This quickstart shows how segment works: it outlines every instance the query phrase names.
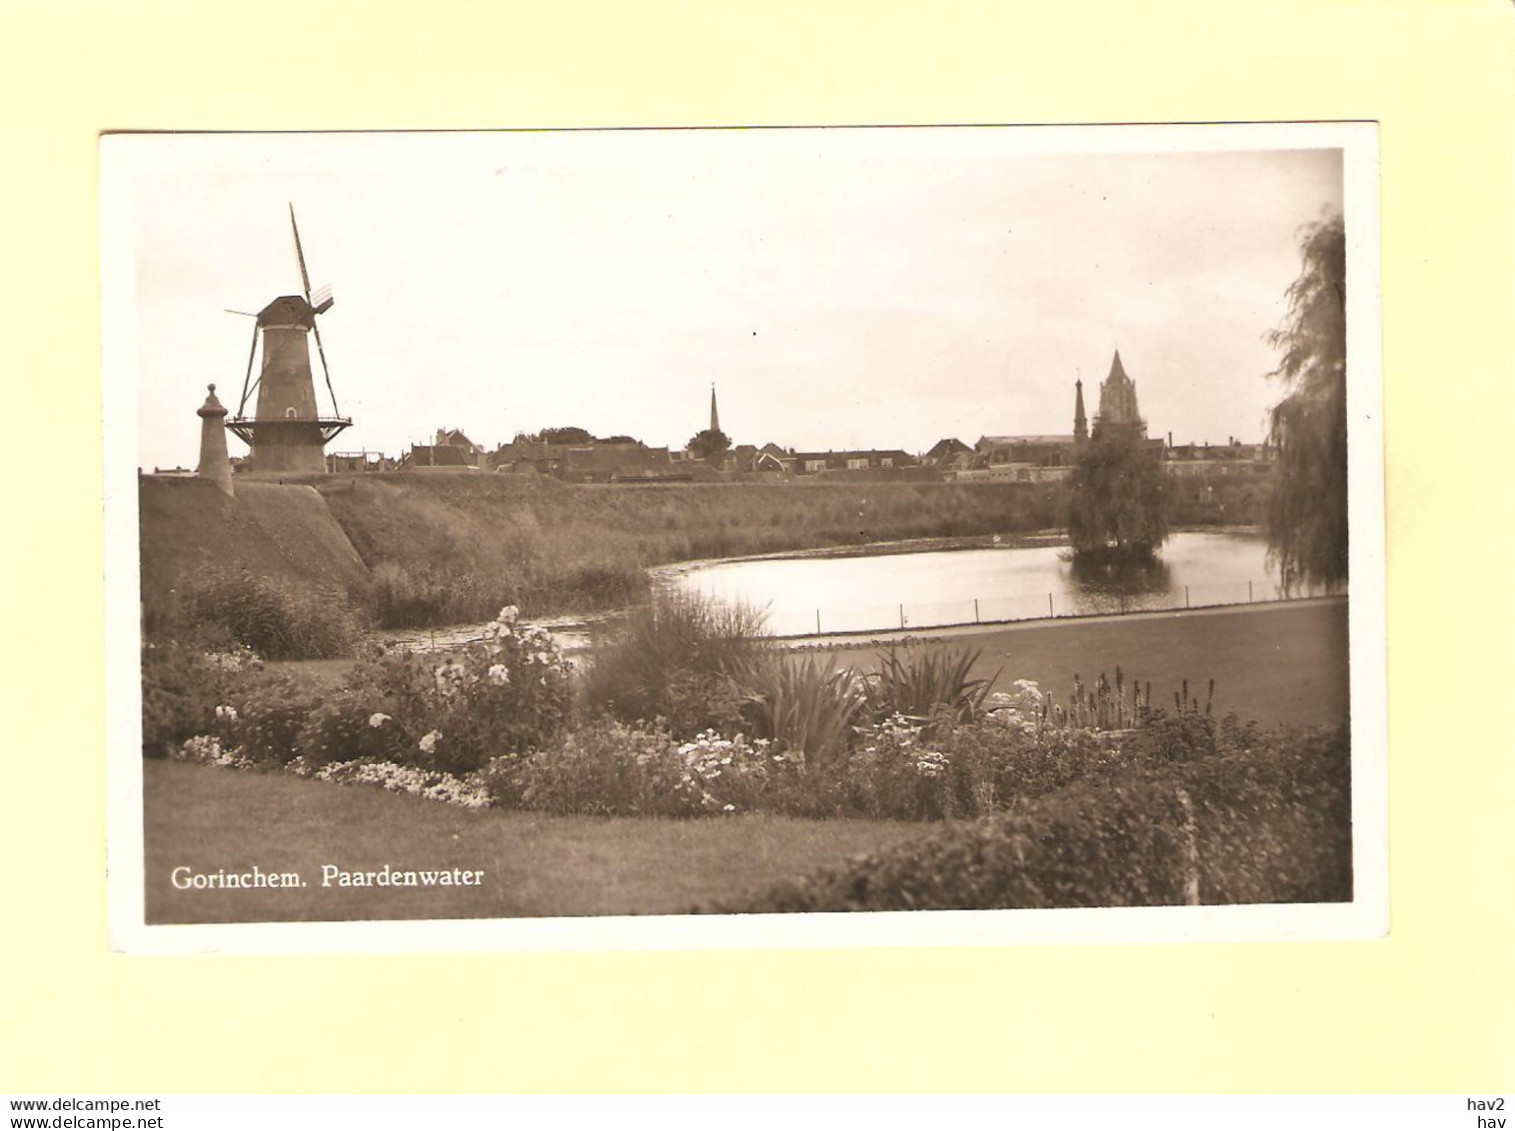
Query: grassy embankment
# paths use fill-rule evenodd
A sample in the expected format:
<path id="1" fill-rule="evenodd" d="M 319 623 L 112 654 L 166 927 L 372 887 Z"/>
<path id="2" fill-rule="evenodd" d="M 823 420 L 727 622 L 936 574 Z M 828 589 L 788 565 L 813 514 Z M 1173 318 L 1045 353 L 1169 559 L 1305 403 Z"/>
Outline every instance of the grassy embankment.
<path id="1" fill-rule="evenodd" d="M 825 863 L 895 844 L 924 830 L 918 822 L 807 820 L 755 815 L 713 820 L 559 817 L 500 810 L 473 812 L 366 788 L 150 760 L 144 761 L 146 913 L 150 923 L 502 917 L 678 913 L 702 902 L 734 896 Z M 391 867 L 484 870 L 480 886 L 440 888 L 321 888 L 323 863 L 354 871 Z M 308 888 L 180 892 L 170 884 L 170 872 L 181 864 L 201 872 L 246 871 L 254 864 L 264 871 L 298 871 Z"/>
<path id="2" fill-rule="evenodd" d="M 578 486 L 524 476 L 381 474 L 314 481 L 370 574 L 362 600 L 379 624 L 392 628 L 467 622 L 492 615 L 504 603 L 518 604 L 527 615 L 625 606 L 646 597 L 647 567 L 681 561 L 919 538 L 983 535 L 1034 529 L 1054 520 L 1048 493 L 1011 484 L 888 483 L 852 484 L 726 484 Z"/>
<path id="3" fill-rule="evenodd" d="M 368 571 L 320 495 L 310 487 L 239 481 L 235 498 L 226 497 L 211 483 L 200 479 L 158 477 L 139 481 L 139 531 L 142 597 L 149 631 L 181 605 L 186 589 L 207 576 L 248 574 L 335 595 L 339 601 L 367 584 Z"/>
<path id="4" fill-rule="evenodd" d="M 272 579 L 282 587 L 346 604 L 373 626 L 393 628 L 439 626 L 485 619 L 509 603 L 532 615 L 622 607 L 646 598 L 647 567 L 701 558 L 747 555 L 896 540 L 1001 534 L 1045 527 L 1055 518 L 1051 495 L 1039 485 L 922 483 L 798 484 L 569 485 L 532 476 L 379 473 L 360 476 L 324 476 L 287 484 L 239 480 L 232 500 L 203 480 L 150 477 L 140 481 L 142 593 L 150 629 L 169 615 L 187 590 L 212 574 Z"/>

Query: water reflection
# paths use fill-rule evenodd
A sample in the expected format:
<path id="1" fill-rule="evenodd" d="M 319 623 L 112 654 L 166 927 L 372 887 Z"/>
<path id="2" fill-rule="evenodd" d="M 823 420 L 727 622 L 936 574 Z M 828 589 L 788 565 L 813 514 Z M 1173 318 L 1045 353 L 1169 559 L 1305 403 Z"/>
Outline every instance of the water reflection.
<path id="1" fill-rule="evenodd" d="M 1159 557 L 1138 561 L 1094 560 L 1075 558 L 1069 553 L 1067 557 L 1070 575 L 1086 593 L 1100 595 L 1129 595 L 1171 592 L 1173 571 L 1166 561 Z"/>

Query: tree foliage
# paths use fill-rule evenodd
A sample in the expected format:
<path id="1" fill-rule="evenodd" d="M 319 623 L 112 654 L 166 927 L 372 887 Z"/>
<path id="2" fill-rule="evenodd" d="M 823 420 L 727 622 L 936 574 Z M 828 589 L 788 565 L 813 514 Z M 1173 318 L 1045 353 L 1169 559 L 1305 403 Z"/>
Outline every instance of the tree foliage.
<path id="1" fill-rule="evenodd" d="M 1301 273 L 1287 291 L 1288 311 L 1281 325 L 1267 334 L 1266 341 L 1281 351 L 1278 367 L 1268 376 L 1282 382 L 1286 393 L 1270 412 L 1270 441 L 1279 451 L 1280 477 L 1268 513 L 1269 549 L 1286 590 L 1313 585 L 1332 585 L 1348 578 L 1347 422 L 1345 312 L 1345 244 L 1343 219 L 1338 216 L 1305 226 L 1301 239 Z"/>
<path id="2" fill-rule="evenodd" d="M 1077 558 L 1141 558 L 1150 556 L 1168 538 L 1168 484 L 1157 457 L 1143 437 L 1128 429 L 1112 429 L 1097 434 L 1083 449 L 1069 481 L 1067 528 Z"/>
<path id="3" fill-rule="evenodd" d="M 551 444 L 589 444 L 594 442 L 594 436 L 588 431 L 582 428 L 573 426 L 543 428 L 538 436 L 541 442 Z"/>
<path id="4" fill-rule="evenodd" d="M 723 431 L 706 429 L 693 436 L 687 446 L 689 451 L 695 458 L 702 459 L 715 466 L 722 465 L 725 454 L 731 447 L 731 441 Z"/>

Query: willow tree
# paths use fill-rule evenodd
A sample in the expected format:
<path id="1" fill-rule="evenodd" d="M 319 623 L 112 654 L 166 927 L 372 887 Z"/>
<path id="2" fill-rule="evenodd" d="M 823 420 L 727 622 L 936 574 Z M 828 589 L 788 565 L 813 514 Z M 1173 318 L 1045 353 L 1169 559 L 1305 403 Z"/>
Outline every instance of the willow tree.
<path id="1" fill-rule="evenodd" d="M 1301 273 L 1287 291 L 1288 311 L 1281 325 L 1266 335 L 1268 343 L 1281 351 L 1278 366 L 1268 376 L 1283 383 L 1284 395 L 1270 412 L 1270 441 L 1278 450 L 1279 478 L 1267 514 L 1269 551 L 1286 591 L 1310 585 L 1330 585 L 1346 580 L 1348 573 L 1348 478 L 1345 310 L 1345 244 L 1343 219 L 1339 216 L 1305 226 L 1301 238 Z"/>
<path id="2" fill-rule="evenodd" d="M 1083 447 L 1067 487 L 1067 528 L 1076 557 L 1088 560 L 1139 560 L 1151 557 L 1168 537 L 1168 483 L 1152 444 L 1129 427 L 1104 430 L 1096 429 L 1096 435 Z"/>

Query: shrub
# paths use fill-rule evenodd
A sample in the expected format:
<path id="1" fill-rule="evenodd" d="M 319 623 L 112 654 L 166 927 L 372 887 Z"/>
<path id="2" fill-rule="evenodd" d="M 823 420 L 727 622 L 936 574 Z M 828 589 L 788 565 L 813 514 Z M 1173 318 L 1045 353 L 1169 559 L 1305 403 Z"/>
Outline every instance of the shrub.
<path id="1" fill-rule="evenodd" d="M 232 639 L 269 659 L 318 659 L 351 655 L 361 627 L 345 593 L 285 579 L 246 573 L 210 573 L 183 584 L 180 616 L 191 625 L 221 629 Z"/>
<path id="2" fill-rule="evenodd" d="M 361 759 L 398 760 L 401 756 L 401 731 L 391 717 L 375 709 L 363 694 L 344 688 L 326 696 L 308 715 L 298 733 L 296 745 L 306 764 L 312 767 Z"/>
<path id="3" fill-rule="evenodd" d="M 851 815 L 881 819 L 931 820 L 979 815 L 993 810 L 992 781 L 974 756 L 931 743 L 925 735 L 930 728 L 898 714 L 860 729 L 857 746 L 838 765 L 832 766 L 830 795 L 841 800 L 841 812 Z"/>
<path id="4" fill-rule="evenodd" d="M 560 744 L 522 759 L 507 757 L 505 767 L 494 761 L 486 771 L 486 781 L 499 802 L 506 805 L 513 793 L 522 807 L 563 815 L 626 815 L 649 812 L 648 762 L 659 758 L 659 751 L 671 742 L 665 732 L 627 727 L 618 723 L 602 723 L 565 736 Z M 515 771 L 508 789 L 500 789 L 503 774 Z"/>
<path id="5" fill-rule="evenodd" d="M 258 762 L 287 763 L 302 753 L 300 738 L 308 719 L 320 706 L 322 692 L 287 672 L 265 675 L 243 693 L 235 707 L 235 714 L 219 726 L 224 746 L 240 745 L 248 758 Z"/>
<path id="6" fill-rule="evenodd" d="M 1066 728 L 1036 727 L 1012 711 L 991 711 L 987 717 L 973 724 L 944 723 L 934 742 L 951 753 L 964 769 L 970 766 L 985 780 L 976 787 L 990 795 L 996 808 L 1015 808 L 1078 781 L 1103 778 L 1152 760 L 1146 751 L 1135 746 L 1129 735 Z"/>
<path id="7" fill-rule="evenodd" d="M 723 605 L 694 592 L 676 590 L 657 594 L 650 604 L 637 611 L 615 636 L 598 644 L 584 683 L 585 704 L 624 722 L 663 719 L 674 736 L 688 737 L 712 728 L 728 733 L 740 723 L 741 688 L 763 664 L 770 648 L 760 637 L 762 615 L 744 606 Z"/>
<path id="8" fill-rule="evenodd" d="M 240 695 L 240 689 L 260 662 L 254 653 L 245 649 L 212 653 L 195 644 L 169 640 L 145 643 L 142 648 L 142 723 L 143 755 L 160 758 L 176 750 L 186 739 L 210 732 L 216 723 L 216 707 L 227 705 Z"/>
<path id="9" fill-rule="evenodd" d="M 561 657 L 545 629 L 516 629 L 516 608 L 504 608 L 480 641 L 445 655 L 398 653 L 360 663 L 349 677 L 348 688 L 361 705 L 342 726 L 346 731 L 377 713 L 388 716 L 394 727 L 384 733 L 390 754 L 397 760 L 453 772 L 477 771 L 494 755 L 529 752 L 554 740 L 572 718 L 571 664 Z"/>
<path id="10" fill-rule="evenodd" d="M 1275 731 L 1249 750 L 1201 760 L 1134 767 L 1111 779 L 1079 782 L 1010 813 L 962 824 L 774 886 L 752 899 L 710 910 L 765 912 L 1154 905 L 1193 902 L 1331 902 L 1351 899 L 1350 745 L 1346 728 L 1325 732 Z"/>

